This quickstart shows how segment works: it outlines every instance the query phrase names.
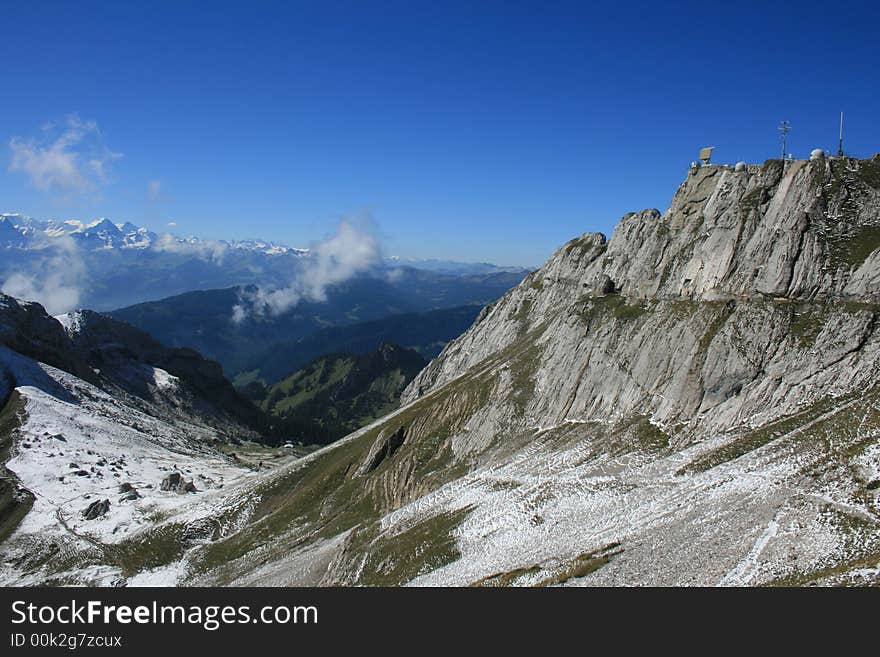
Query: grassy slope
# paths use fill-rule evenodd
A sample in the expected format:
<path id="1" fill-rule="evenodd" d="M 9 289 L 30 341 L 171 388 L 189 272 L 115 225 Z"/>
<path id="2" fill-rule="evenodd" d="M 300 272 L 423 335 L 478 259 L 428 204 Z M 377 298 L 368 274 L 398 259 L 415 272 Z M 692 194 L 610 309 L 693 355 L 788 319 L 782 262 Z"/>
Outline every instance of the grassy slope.
<path id="1" fill-rule="evenodd" d="M 0 544 L 14 531 L 18 524 L 31 508 L 33 499 L 29 493 L 20 493 L 17 479 L 4 467 L 0 473 Z M 20 424 L 20 415 L 25 412 L 23 404 L 17 392 L 13 390 L 7 400 L 0 400 L 0 448 L 0 463 L 5 463 L 9 458 L 12 447 L 13 433 Z"/>
<path id="2" fill-rule="evenodd" d="M 200 574 L 210 574 L 207 581 L 230 582 L 241 573 L 311 545 L 342 536 L 346 542 L 342 557 L 323 584 L 400 584 L 458 558 L 452 532 L 468 513 L 435 516 L 395 536 L 382 532 L 379 521 L 384 514 L 465 474 L 475 463 L 454 459 L 449 440 L 492 398 L 498 382 L 494 373 L 502 362 L 527 384 L 537 366 L 534 345 L 539 329 L 522 335 L 516 343 L 375 426 L 318 455 L 308 465 L 265 484 L 257 493 L 260 500 L 253 521 L 244 530 L 208 547 L 198 558 Z M 795 443 L 817 451 L 816 458 L 825 472 L 846 467 L 871 444 L 880 426 L 877 389 L 855 395 L 856 406 L 831 405 L 832 414 L 815 424 L 816 416 L 829 410 L 828 400 L 817 401 L 814 408 L 780 419 L 762 430 L 733 437 L 732 441 L 684 467 L 682 471 L 703 471 L 763 448 L 788 449 Z M 648 452 L 669 450 L 667 436 L 648 435 L 654 426 L 639 417 L 620 424 L 601 440 L 602 449 Z M 867 541 L 859 518 L 840 518 L 841 526 L 853 525 L 853 552 L 846 562 L 828 572 L 803 572 L 795 578 L 799 584 L 830 578 L 876 560 L 880 553 L 874 541 Z M 402 426 L 409 432 L 403 446 L 366 477 L 355 473 L 382 431 L 393 431 Z M 601 567 L 619 551 L 615 547 L 599 554 L 586 554 L 558 572 L 539 573 L 538 584 L 559 583 Z M 616 298 L 594 307 L 593 312 L 614 316 L 616 322 L 639 321 L 640 313 L 621 307 Z M 489 448 L 498 456 L 509 454 L 526 445 L 529 437 L 513 433 Z M 700 349 L 708 348 L 718 327 L 710 321 Z M 865 500 L 877 482 L 862 482 Z M 505 584 L 515 582 L 521 574 L 501 574 Z"/>
<path id="3" fill-rule="evenodd" d="M 460 335 L 473 323 L 481 309 L 480 305 L 470 305 L 419 313 L 406 313 L 346 326 L 335 326 L 322 329 L 304 338 L 279 342 L 266 349 L 243 365 L 242 370 L 235 378 L 234 383 L 241 388 L 255 380 L 268 385 L 278 381 L 294 370 L 304 367 L 308 362 L 324 354 L 339 353 L 349 353 L 362 354 L 371 352 L 384 342 L 391 342 L 414 350 L 427 359 L 435 357 L 449 341 Z"/>
<path id="4" fill-rule="evenodd" d="M 405 387 L 427 363 L 416 352 L 391 345 L 384 345 L 370 354 L 332 354 L 318 358 L 267 389 L 253 385 L 248 388 L 264 410 L 286 420 L 292 429 L 305 433 L 297 438 L 304 443 L 325 443 L 342 437 L 397 408 L 400 395 Z"/>

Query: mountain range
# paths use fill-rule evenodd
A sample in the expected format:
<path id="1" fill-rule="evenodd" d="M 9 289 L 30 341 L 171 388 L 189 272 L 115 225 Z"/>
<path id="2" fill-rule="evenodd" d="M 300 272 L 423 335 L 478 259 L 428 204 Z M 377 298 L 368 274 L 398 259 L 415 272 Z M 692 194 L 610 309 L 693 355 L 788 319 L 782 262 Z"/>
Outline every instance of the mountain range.
<path id="1" fill-rule="evenodd" d="M 419 349 L 427 356 L 435 356 L 444 343 L 460 334 L 482 306 L 496 299 L 523 278 L 523 272 L 451 276 L 409 269 L 390 280 L 384 277 L 358 276 L 329 288 L 325 302 L 301 300 L 296 306 L 281 314 L 250 314 L 240 321 L 233 321 L 234 308 L 256 290 L 252 287 L 197 291 L 112 311 L 110 315 L 140 328 L 169 346 L 187 346 L 221 362 L 228 376 L 235 378 L 245 375 L 271 384 L 319 354 L 342 350 L 363 352 L 373 350 L 383 341 L 388 340 Z"/>
<path id="2" fill-rule="evenodd" d="M 283 288 L 295 281 L 321 253 L 310 250 L 258 239 L 232 241 L 182 237 L 166 232 L 158 233 L 131 223 L 115 223 L 105 218 L 91 222 L 39 220 L 15 213 L 0 214 L 0 286 L 8 292 L 20 292 L 40 297 L 55 314 L 81 307 L 105 311 L 194 291 L 252 285 L 268 290 Z M 398 257 L 381 258 L 377 252 L 375 258 L 351 274 L 368 279 L 384 279 L 395 283 L 398 291 L 413 283 L 452 290 L 459 279 L 497 276 L 523 277 L 529 270 L 519 267 L 501 267 L 485 263 L 462 263 L 434 260 L 417 260 Z M 64 280 L 56 280 L 46 274 L 52 271 L 64 271 Z M 470 295 L 467 300 L 444 304 L 457 305 L 470 302 Z"/>
<path id="3" fill-rule="evenodd" d="M 471 326 L 416 375 L 401 396 L 400 407 L 319 451 L 285 459 L 267 451 L 256 470 L 220 451 L 225 442 L 210 415 L 194 415 L 186 426 L 161 419 L 164 407 L 136 411 L 136 396 L 103 393 L 100 361 L 79 358 L 67 341 L 78 322 L 65 318 L 66 331 L 40 308 L 22 323 L 20 302 L 6 298 L 0 310 L 5 405 L 0 421 L 15 487 L 4 495 L 7 538 L 0 546 L 3 584 L 590 586 L 595 585 L 880 585 L 880 159 L 840 157 L 692 167 L 664 213 L 653 208 L 624 215 L 611 236 L 587 232 L 560 246 L 542 267 L 482 309 Z M 122 501 L 106 482 L 119 466 L 143 497 Z M 306 377 L 334 379 L 332 358 L 293 379 L 282 394 L 293 393 Z M 182 493 L 176 482 L 191 477 L 197 490 Z M 151 369 L 156 386 L 174 383 Z M 34 326 L 48 337 L 33 345 Z M 14 500 L 31 495 L 29 510 Z"/>

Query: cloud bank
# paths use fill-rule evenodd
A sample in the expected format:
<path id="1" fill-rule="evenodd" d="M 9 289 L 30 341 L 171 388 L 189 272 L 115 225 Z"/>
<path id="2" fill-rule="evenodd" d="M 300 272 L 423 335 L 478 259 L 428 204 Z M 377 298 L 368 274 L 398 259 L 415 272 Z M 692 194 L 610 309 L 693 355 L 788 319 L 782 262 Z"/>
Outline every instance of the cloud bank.
<path id="1" fill-rule="evenodd" d="M 68 237 L 54 239 L 51 246 L 45 249 L 45 257 L 40 259 L 30 272 L 16 272 L 10 275 L 0 284 L 0 288 L 6 293 L 17 298 L 41 303 L 50 315 L 58 315 L 74 309 L 80 304 L 81 288 L 86 273 L 82 258 L 75 243 Z"/>
<path id="2" fill-rule="evenodd" d="M 230 247 L 222 241 L 206 239 L 202 240 L 183 240 L 168 232 L 159 234 L 153 244 L 153 248 L 159 251 L 197 257 L 215 264 L 221 264 Z M 168 226 L 176 226 L 176 223 L 172 222 Z"/>
<path id="3" fill-rule="evenodd" d="M 332 236 L 312 246 L 296 278 L 290 285 L 275 289 L 258 288 L 241 296 L 240 303 L 234 306 L 232 320 L 238 324 L 251 315 L 260 316 L 281 314 L 296 306 L 302 300 L 317 302 L 326 302 L 328 288 L 345 281 L 357 274 L 367 270 L 381 262 L 381 251 L 379 241 L 370 222 L 358 222 L 348 219 L 343 219 Z"/>
<path id="4" fill-rule="evenodd" d="M 34 187 L 42 191 L 59 190 L 70 192 L 86 192 L 108 183 L 111 163 L 122 157 L 121 153 L 111 151 L 105 146 L 97 123 L 80 119 L 77 115 L 71 115 L 59 124 L 51 123 L 43 127 L 41 136 L 37 138 L 14 137 L 10 140 L 11 160 L 8 171 L 25 173 Z"/>

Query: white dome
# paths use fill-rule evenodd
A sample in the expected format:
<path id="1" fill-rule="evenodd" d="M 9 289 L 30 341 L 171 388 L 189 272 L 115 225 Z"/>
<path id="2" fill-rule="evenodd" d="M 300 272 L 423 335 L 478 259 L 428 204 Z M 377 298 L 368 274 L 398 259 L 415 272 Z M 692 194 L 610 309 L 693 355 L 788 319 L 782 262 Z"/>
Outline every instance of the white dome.
<path id="1" fill-rule="evenodd" d="M 746 170 L 747 165 L 744 161 L 740 161 L 735 164 L 735 171 L 738 172 Z"/>
<path id="2" fill-rule="evenodd" d="M 819 148 L 818 148 L 811 151 L 810 156 L 810 160 L 814 160 L 823 159 L 825 156 L 824 150 Z"/>

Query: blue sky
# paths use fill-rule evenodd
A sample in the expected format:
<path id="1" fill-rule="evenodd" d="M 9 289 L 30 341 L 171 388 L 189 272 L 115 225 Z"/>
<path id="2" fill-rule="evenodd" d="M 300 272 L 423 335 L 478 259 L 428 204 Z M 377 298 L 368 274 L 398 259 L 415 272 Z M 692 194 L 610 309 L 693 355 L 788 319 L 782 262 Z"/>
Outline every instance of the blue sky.
<path id="1" fill-rule="evenodd" d="M 804 158 L 813 147 L 836 148 L 838 112 L 847 112 L 846 149 L 862 157 L 879 151 L 880 73 L 875 35 L 880 16 L 877 3 L 711 3 L 625 3 L 479 2 L 161 3 L 3 3 L 0 80 L 0 209 L 46 218 L 112 217 L 163 230 L 172 221 L 176 232 L 216 238 L 262 237 L 300 246 L 325 236 L 341 216 L 370 214 L 378 226 L 388 254 L 537 265 L 559 244 L 587 230 L 610 232 L 622 213 L 649 207 L 664 209 L 700 145 L 715 145 L 717 161 L 761 161 L 779 154 L 778 121 L 790 119 L 789 150 Z"/>

